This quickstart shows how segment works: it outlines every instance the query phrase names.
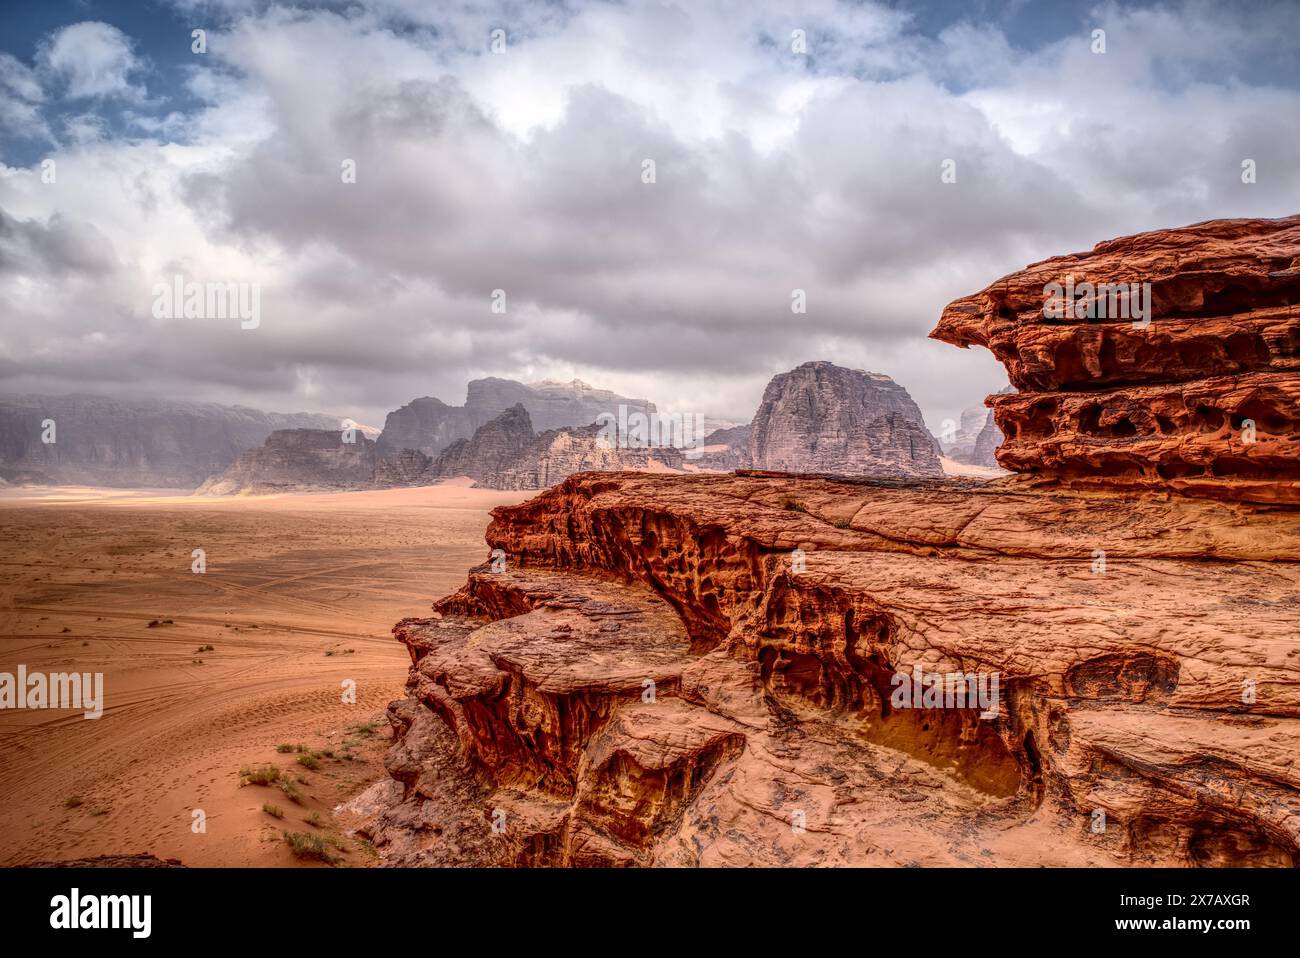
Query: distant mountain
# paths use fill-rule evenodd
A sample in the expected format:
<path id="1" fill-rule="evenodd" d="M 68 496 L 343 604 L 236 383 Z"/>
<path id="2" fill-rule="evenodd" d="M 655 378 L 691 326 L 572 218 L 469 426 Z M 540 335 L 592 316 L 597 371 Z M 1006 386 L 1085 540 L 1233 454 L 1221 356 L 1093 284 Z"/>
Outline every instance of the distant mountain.
<path id="1" fill-rule="evenodd" d="M 509 467 L 523 455 L 535 439 L 530 417 L 523 405 L 517 403 L 477 429 L 471 439 L 459 439 L 442 452 L 432 467 L 433 475 L 440 477 L 466 476 L 479 480 Z"/>
<path id="2" fill-rule="evenodd" d="M 682 471 L 685 458 L 682 450 L 670 447 L 629 447 L 621 438 L 611 442 L 602 426 L 594 425 L 551 430 L 539 433 L 518 458 L 500 470 L 486 475 L 476 485 L 503 490 L 527 490 L 547 488 L 578 472 L 595 471 Z"/>
<path id="3" fill-rule="evenodd" d="M 991 468 L 999 468 L 995 454 L 1004 437 L 1001 431 L 996 424 L 991 410 L 986 417 L 984 425 L 977 436 L 970 455 L 966 461 L 972 465 Z"/>
<path id="4" fill-rule="evenodd" d="M 371 486 L 376 459 L 375 443 L 358 430 L 347 443 L 340 429 L 290 429 L 274 431 L 262 446 L 245 451 L 223 472 L 208 479 L 196 492 L 202 495 L 259 494 L 312 491 L 342 491 Z"/>
<path id="5" fill-rule="evenodd" d="M 1000 468 L 995 457 L 996 450 L 1003 441 L 1004 437 L 994 420 L 992 411 L 984 407 L 964 410 L 961 415 L 961 427 L 952 434 L 938 437 L 943 453 L 957 462 L 988 468 Z M 1007 384 L 994 395 L 1014 394 L 1015 388 Z"/>
<path id="6" fill-rule="evenodd" d="M 471 439 L 476 430 L 516 404 L 521 405 L 528 414 L 533 429 L 540 431 L 594 424 L 601 413 L 608 412 L 616 416 L 620 405 L 647 414 L 657 411 L 655 405 L 647 400 L 624 397 L 608 390 L 596 388 L 576 379 L 566 383 L 549 380 L 529 384 L 507 379 L 491 377 L 470 381 L 468 388 L 465 406 L 451 406 L 433 397 L 416 399 L 388 415 L 379 443 L 378 452 L 382 459 L 398 456 L 405 449 L 415 450 L 433 459 L 458 439 Z"/>
<path id="7" fill-rule="evenodd" d="M 705 436 L 703 450 L 692 462 L 695 468 L 700 469 L 727 472 L 749 467 L 749 448 L 751 429 L 750 425 L 737 425 L 714 430 Z"/>
<path id="8" fill-rule="evenodd" d="M 618 416 L 620 404 L 629 410 L 649 415 L 657 411 L 655 404 L 647 400 L 625 397 L 606 389 L 599 389 L 577 379 L 566 382 L 548 380 L 527 384 L 499 378 L 488 378 L 469 382 L 466 406 L 476 418 L 485 422 L 516 403 L 521 404 L 528 413 L 534 429 L 539 432 L 594 424 L 603 412 Z"/>
<path id="9" fill-rule="evenodd" d="M 807 363 L 771 379 L 750 428 L 749 459 L 752 468 L 799 473 L 825 473 L 849 476 L 941 477 L 943 473 L 934 439 L 927 430 L 919 408 L 904 388 L 888 376 L 840 367 L 825 361 Z"/>
<path id="10" fill-rule="evenodd" d="M 968 462 L 978 436 L 986 423 L 989 413 L 988 408 L 981 407 L 964 409 L 960 415 L 959 426 L 954 430 L 952 420 L 944 420 L 943 429 L 936 438 L 940 445 L 943 454 L 960 462 Z"/>
<path id="11" fill-rule="evenodd" d="M 381 459 L 393 458 L 408 450 L 416 451 L 431 459 L 457 440 L 469 438 L 476 427 L 474 418 L 465 407 L 450 406 L 435 397 L 418 398 L 388 414 L 382 431 L 378 439 L 378 453 Z"/>
<path id="12" fill-rule="evenodd" d="M 168 400 L 124 401 L 89 395 L 48 396 L 36 395 L 0 395 L 0 478 L 10 482 L 128 487 L 194 488 L 211 475 L 227 468 L 242 451 L 260 445 L 274 430 L 297 428 L 340 429 L 340 417 L 309 413 L 283 414 L 236 406 Z M 42 442 L 46 421 L 53 421 L 53 443 Z"/>

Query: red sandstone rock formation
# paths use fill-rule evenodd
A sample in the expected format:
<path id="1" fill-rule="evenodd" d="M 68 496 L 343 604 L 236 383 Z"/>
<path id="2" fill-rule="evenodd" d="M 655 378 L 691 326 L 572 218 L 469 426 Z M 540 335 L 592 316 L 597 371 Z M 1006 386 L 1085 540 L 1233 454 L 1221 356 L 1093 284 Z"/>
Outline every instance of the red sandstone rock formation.
<path id="1" fill-rule="evenodd" d="M 1057 482 L 833 479 L 758 472 L 718 475 L 581 474 L 521 505 L 498 509 L 486 538 L 498 561 L 472 570 L 466 587 L 435 604 L 435 618 L 403 620 L 394 631 L 412 654 L 407 698 L 389 707 L 397 741 L 386 762 L 395 782 L 363 828 L 391 864 L 550 865 L 1300 865 L 1300 511 L 1288 504 L 1291 473 L 1254 453 L 1236 454 L 1194 418 L 1204 406 L 1236 411 L 1285 405 L 1294 394 L 1281 347 L 1263 368 L 1229 371 L 1209 365 L 1097 350 L 1097 383 L 1084 390 L 1056 328 L 1043 334 L 1027 300 L 1030 283 L 1004 283 L 950 307 L 938 333 L 955 341 L 992 343 L 1019 385 L 1038 387 L 993 402 L 1007 439 L 999 461 Z M 1131 238 L 1097 248 L 1135 250 L 1172 293 L 1156 295 L 1156 336 L 1171 329 L 1161 302 L 1231 303 L 1239 312 L 1267 311 L 1280 253 L 1262 274 L 1244 236 L 1270 251 L 1293 227 L 1251 220 Z M 1149 452 L 1163 465 L 1211 463 L 1198 488 L 1212 499 L 1168 494 L 1182 483 L 1159 472 L 1137 476 L 1124 465 Z M 897 698 L 916 674 L 950 677 L 948 700 Z M 971 677 L 998 693 L 978 704 L 952 694 Z M 1147 434 L 1145 415 L 1166 418 L 1162 441 Z M 1081 342 L 1097 331 L 1068 323 Z M 1278 426 L 1260 413 L 1261 433 Z M 1156 375 L 1180 367 L 1184 380 Z"/>
<path id="2" fill-rule="evenodd" d="M 988 399 L 1006 439 L 997 459 L 1006 468 L 1069 482 L 1137 487 L 1159 487 L 1223 497 L 1300 503 L 1300 215 L 1276 220 L 1224 220 L 1126 237 L 1099 244 L 1089 253 L 1052 257 L 949 304 L 932 336 L 958 346 L 983 345 L 1002 361 L 1018 394 Z M 1117 317 L 1107 297 L 1108 318 L 1047 318 L 1045 287 L 1069 280 L 1075 286 L 1150 283 L 1151 313 L 1147 326 Z M 1076 312 L 1096 311 L 1103 297 L 1084 289 Z"/>
<path id="3" fill-rule="evenodd" d="M 442 618 L 403 621 L 394 631 L 412 652 L 411 697 L 391 710 L 401 742 L 389 762 L 405 797 L 367 829 L 391 861 L 406 864 L 1294 864 L 1300 844 L 1300 665 L 1293 633 L 1300 607 L 1300 513 L 1201 500 L 1150 503 L 1126 497 L 1064 496 L 956 481 L 890 484 L 764 475 L 667 477 L 626 474 L 577 476 L 523 505 L 498 510 L 487 539 L 508 556 L 502 572 L 477 567 L 464 589 L 435 606 Z M 998 673 L 1002 682 L 997 718 L 982 720 L 974 709 L 907 709 L 891 706 L 891 677 L 920 664 L 926 672 Z M 1099 808 L 1108 818 L 1104 832 L 1092 832 Z M 1241 701 L 1249 679 L 1254 704 Z"/>

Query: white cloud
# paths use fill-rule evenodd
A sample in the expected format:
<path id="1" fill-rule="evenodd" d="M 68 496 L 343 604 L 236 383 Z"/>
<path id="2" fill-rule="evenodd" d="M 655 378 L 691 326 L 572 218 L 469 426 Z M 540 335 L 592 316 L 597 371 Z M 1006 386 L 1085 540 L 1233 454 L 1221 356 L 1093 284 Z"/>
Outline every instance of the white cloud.
<path id="1" fill-rule="evenodd" d="M 144 86 L 132 81 L 132 76 L 143 67 L 133 51 L 131 40 L 116 27 L 100 21 L 84 21 L 61 28 L 43 42 L 36 56 L 41 70 L 62 83 L 64 95 L 73 99 L 118 97 L 135 100 L 144 97 Z"/>
<path id="2" fill-rule="evenodd" d="M 40 111 L 40 105 L 45 98 L 43 90 L 33 70 L 10 54 L 0 54 L 0 129 L 17 138 L 49 138 L 49 131 Z"/>

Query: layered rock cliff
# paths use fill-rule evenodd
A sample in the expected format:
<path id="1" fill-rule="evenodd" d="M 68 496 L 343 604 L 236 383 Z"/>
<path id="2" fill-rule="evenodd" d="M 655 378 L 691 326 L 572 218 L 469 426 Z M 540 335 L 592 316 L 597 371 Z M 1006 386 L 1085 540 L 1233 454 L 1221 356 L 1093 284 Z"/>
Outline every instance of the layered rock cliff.
<path id="1" fill-rule="evenodd" d="M 262 494 L 310 491 L 339 491 L 368 487 L 376 464 L 375 443 L 359 431 L 352 434 L 353 442 L 345 442 L 343 430 L 292 429 L 274 431 L 263 445 L 242 453 L 229 468 L 205 481 L 195 493 L 201 495 Z"/>
<path id="2" fill-rule="evenodd" d="M 0 478 L 13 482 L 91 485 L 109 487 L 158 487 L 191 489 L 230 465 L 242 451 L 261 445 L 274 430 L 292 428 L 337 428 L 340 418 L 310 413 L 288 414 L 270 413 L 245 407 L 161 400 L 122 401 L 99 396 L 0 396 Z M 53 443 L 42 442 L 46 420 L 54 422 Z"/>
<path id="3" fill-rule="evenodd" d="M 363 827 L 389 863 L 485 865 L 1063 865 L 1296 866 L 1300 859 L 1300 653 L 1300 512 L 1263 488 L 1289 485 L 1287 474 L 1256 477 L 1260 503 L 1241 501 L 1239 476 L 1219 478 L 1222 498 L 1193 498 L 1098 482 L 1087 486 L 921 479 L 853 480 L 745 472 L 734 475 L 579 474 L 526 503 L 496 510 L 487 538 L 495 560 L 471 571 L 466 587 L 435 604 L 434 618 L 404 620 L 393 630 L 412 655 L 406 698 L 389 707 L 397 741 L 386 761 L 395 783 Z M 1034 466 L 1047 472 L 1054 449 L 1047 443 Z"/>
<path id="4" fill-rule="evenodd" d="M 525 455 L 534 440 L 534 432 L 529 414 L 522 404 L 516 404 L 477 429 L 471 439 L 457 441 L 441 453 L 432 467 L 432 475 L 440 477 L 466 476 L 479 480 L 511 467 Z"/>
<path id="5" fill-rule="evenodd" d="M 395 455 L 377 459 L 371 483 L 377 488 L 385 488 L 419 486 L 433 481 L 433 459 L 423 453 L 413 449 L 405 449 Z"/>
<path id="6" fill-rule="evenodd" d="M 1098 244 L 1091 252 L 1055 257 L 1030 266 L 947 306 L 932 337 L 960 346 L 983 345 L 1005 364 L 1016 395 L 990 397 L 996 421 L 1006 438 L 996 458 L 1006 468 L 1066 484 L 1168 489 L 1217 497 L 1300 502 L 1300 240 L 1300 215 L 1286 218 L 1223 220 L 1125 237 Z"/>
<path id="7" fill-rule="evenodd" d="M 391 862 L 405 864 L 993 864 L 1295 864 L 1300 843 L 1300 669 L 1293 627 L 1300 608 L 1300 515 L 1209 501 L 1167 502 L 1006 491 L 952 480 L 894 484 L 770 476 L 586 475 L 496 514 L 487 541 L 506 557 L 504 568 L 478 567 L 463 590 L 435 605 L 439 618 L 403 621 L 394 632 L 411 650 L 410 698 L 390 709 L 399 738 L 388 765 L 403 786 L 401 799 L 366 827 Z M 895 679 L 919 666 L 924 674 L 1000 677 L 991 719 L 975 708 L 907 708 L 894 703 Z"/>
<path id="8" fill-rule="evenodd" d="M 432 459 L 457 440 L 470 438 L 478 424 L 465 408 L 451 406 L 434 397 L 418 398 L 388 414 L 377 444 L 377 453 L 381 459 L 390 459 L 401 455 L 404 450 L 412 450 Z"/>
<path id="9" fill-rule="evenodd" d="M 578 472 L 589 471 L 605 472 L 626 470 L 681 471 L 686 458 L 681 450 L 664 446 L 639 448 L 626 440 L 610 439 L 607 428 L 594 424 L 586 427 L 546 431 L 535 437 L 519 457 L 498 471 L 485 474 L 477 484 L 484 487 L 505 490 L 545 489 Z"/>
<path id="10" fill-rule="evenodd" d="M 748 459 L 753 468 L 811 474 L 833 474 L 849 476 L 943 476 L 935 442 L 926 429 L 921 412 L 904 389 L 887 376 L 839 367 L 827 362 L 810 362 L 771 379 L 750 427 Z"/>

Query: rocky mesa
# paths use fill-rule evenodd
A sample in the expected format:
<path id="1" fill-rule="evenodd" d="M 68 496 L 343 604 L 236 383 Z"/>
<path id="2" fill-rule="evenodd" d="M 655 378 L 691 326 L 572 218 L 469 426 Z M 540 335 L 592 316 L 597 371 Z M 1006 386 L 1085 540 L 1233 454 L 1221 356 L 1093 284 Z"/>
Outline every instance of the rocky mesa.
<path id="1" fill-rule="evenodd" d="M 1116 468 L 1104 451 L 1069 464 L 1088 484 L 918 479 L 832 479 L 764 473 L 725 475 L 579 474 L 522 505 L 498 509 L 486 538 L 494 556 L 428 618 L 403 620 L 394 630 L 412 657 L 406 697 L 389 707 L 396 740 L 385 762 L 393 779 L 370 790 L 362 828 L 390 864 L 529 865 L 1059 865 L 1296 866 L 1300 856 L 1300 512 L 1265 487 L 1291 484 L 1288 473 L 1251 475 L 1254 502 L 1241 497 L 1240 475 L 1207 473 L 1195 498 Z M 1129 385 L 1119 386 L 1109 349 L 1097 352 L 1100 383 L 1088 394 L 1079 370 L 1034 381 L 1078 396 L 1142 391 L 1176 364 L 1157 355 L 1176 343 L 1159 317 L 1144 331 L 1160 348 L 1130 340 Z M 1006 282 L 948 308 L 938 333 L 967 342 L 992 342 L 1022 384 L 1014 307 L 979 311 L 985 297 L 1005 296 Z M 1174 242 L 1185 263 L 1226 242 L 1246 262 L 1245 229 L 1267 242 L 1279 232 L 1256 220 L 1180 230 L 1101 245 L 1152 251 Z M 1270 343 L 1290 342 L 1297 322 L 1270 279 L 1233 287 L 1234 316 L 1272 311 Z M 1062 460 L 1057 443 L 1010 430 L 1000 461 L 1050 474 Z M 1224 288 L 1220 269 L 1178 270 L 1182 302 L 1209 302 Z M 1223 377 L 1264 375 L 1216 369 L 1198 380 L 1193 403 Z M 1051 329 L 1056 356 L 1084 355 Z M 1069 325 L 1086 344 L 1096 330 Z"/>
<path id="2" fill-rule="evenodd" d="M 749 429 L 749 463 L 756 469 L 855 476 L 889 476 L 940 477 L 943 473 L 935 443 L 924 424 L 922 414 L 906 390 L 887 376 L 844 368 L 825 361 L 806 363 L 771 380 Z"/>
<path id="3" fill-rule="evenodd" d="M 288 429 L 274 431 L 262 446 L 245 451 L 223 472 L 208 479 L 196 491 L 195 495 L 267 494 L 310 491 L 343 491 L 369 486 L 376 463 L 376 443 L 357 430 L 351 430 L 346 441 L 344 431 L 335 429 Z"/>

